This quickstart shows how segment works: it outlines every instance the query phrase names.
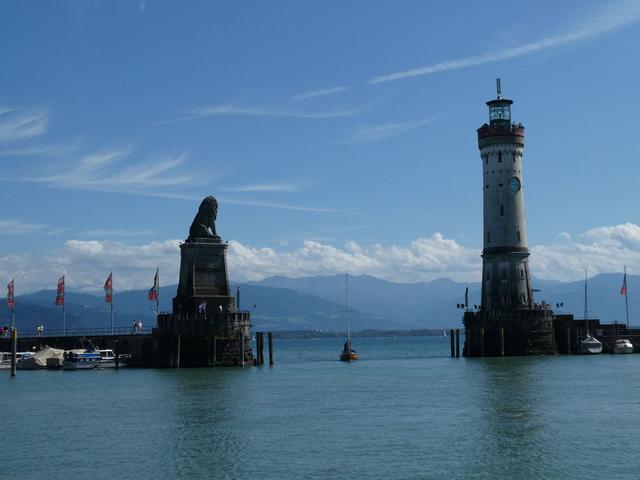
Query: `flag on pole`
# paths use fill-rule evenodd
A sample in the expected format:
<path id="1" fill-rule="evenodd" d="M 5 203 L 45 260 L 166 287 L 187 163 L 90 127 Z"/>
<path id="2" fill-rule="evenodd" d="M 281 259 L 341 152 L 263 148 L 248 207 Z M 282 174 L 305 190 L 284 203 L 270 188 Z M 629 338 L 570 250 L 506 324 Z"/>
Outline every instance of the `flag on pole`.
<path id="1" fill-rule="evenodd" d="M 627 286 L 627 279 L 626 270 L 625 268 L 624 278 L 623 276 L 623 281 L 620 293 L 622 295 L 627 296 L 628 291 Z"/>
<path id="2" fill-rule="evenodd" d="M 13 310 L 15 305 L 14 298 L 14 279 L 12 279 L 7 286 L 7 305 L 9 309 L 9 310 Z"/>
<path id="3" fill-rule="evenodd" d="M 104 287 L 105 294 L 104 301 L 107 303 L 112 303 L 113 290 L 112 281 L 112 272 L 111 272 L 108 277 L 105 283 L 103 289 Z"/>
<path id="4" fill-rule="evenodd" d="M 158 293 L 159 273 L 159 269 L 157 269 L 157 270 L 154 277 L 153 287 L 149 290 L 148 295 L 148 299 L 151 301 L 157 301 L 158 299 Z"/>
<path id="5" fill-rule="evenodd" d="M 57 295 L 55 301 L 55 305 L 64 305 L 65 299 L 65 279 L 64 275 L 58 280 L 57 289 Z"/>

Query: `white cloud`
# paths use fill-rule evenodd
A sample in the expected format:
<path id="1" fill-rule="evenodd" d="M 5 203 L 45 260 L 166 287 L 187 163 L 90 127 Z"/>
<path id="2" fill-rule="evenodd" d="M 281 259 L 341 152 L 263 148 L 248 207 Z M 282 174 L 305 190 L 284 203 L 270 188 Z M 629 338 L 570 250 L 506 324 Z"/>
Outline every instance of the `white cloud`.
<path id="1" fill-rule="evenodd" d="M 352 133 L 343 143 L 354 143 L 352 144 L 374 142 L 394 137 L 424 126 L 439 118 L 439 115 L 426 119 L 412 122 L 396 123 L 372 126 L 365 126 L 357 127 Z"/>
<path id="2" fill-rule="evenodd" d="M 66 165 L 57 165 L 54 173 L 43 173 L 24 177 L 19 180 L 44 184 L 49 186 L 79 190 L 106 191 L 114 191 L 146 195 L 152 195 L 154 189 L 189 186 L 190 187 L 203 185 L 212 178 L 188 172 L 181 168 L 187 159 L 187 155 L 168 156 L 141 163 L 134 163 L 131 159 L 131 148 L 122 148 L 88 154 L 76 161 Z M 125 162 L 129 166 L 122 166 Z"/>
<path id="3" fill-rule="evenodd" d="M 43 134 L 47 131 L 49 120 L 49 114 L 47 110 L 41 109 L 34 109 L 29 111 L 5 108 L 0 108 L 0 142 L 10 143 L 34 137 Z"/>
<path id="4" fill-rule="evenodd" d="M 0 236 L 9 235 L 14 235 L 29 234 L 37 231 L 41 231 L 47 228 L 47 225 L 36 224 L 26 223 L 19 220 L 4 220 L 0 219 Z"/>
<path id="5" fill-rule="evenodd" d="M 320 96 L 324 96 L 344 92 L 350 88 L 346 86 L 335 86 L 337 87 L 325 88 L 321 88 L 309 91 L 294 95 L 290 98 L 295 101 L 304 100 Z"/>
<path id="6" fill-rule="evenodd" d="M 444 277 L 459 281 L 480 281 L 482 262 L 479 249 L 467 247 L 439 233 L 426 237 L 421 237 L 405 245 L 360 244 L 352 241 L 340 246 L 308 240 L 296 249 L 285 243 L 278 249 L 247 245 L 235 240 L 230 241 L 228 256 L 230 278 L 241 281 L 258 280 L 275 275 L 294 277 L 342 273 L 347 271 L 353 274 L 368 274 L 392 281 L 405 282 L 427 281 Z M 108 272 L 113 270 L 116 290 L 147 288 L 156 266 L 160 266 L 164 285 L 177 283 L 180 263 L 179 240 L 169 240 L 139 245 L 103 240 L 81 240 L 73 239 L 56 249 L 40 254 L 12 253 L 0 257 L 0 279 L 8 279 L 14 274 L 21 293 L 55 286 L 55 281 L 61 273 L 67 273 L 71 290 L 99 291 Z M 570 237 L 559 237 L 555 244 L 533 246 L 530 260 L 533 274 L 542 278 L 569 281 L 581 279 L 587 266 L 590 276 L 607 272 L 620 272 L 625 264 L 630 273 L 640 272 L 640 225 L 625 224 L 594 229 L 576 236 L 580 240 L 574 240 Z"/>
<path id="7" fill-rule="evenodd" d="M 483 54 L 445 61 L 416 68 L 378 76 L 371 79 L 369 83 L 374 84 L 433 74 L 446 71 L 472 67 L 507 60 L 536 52 L 558 47 L 591 39 L 637 23 L 640 19 L 640 4 L 635 1 L 626 1 L 616 3 L 610 8 L 580 22 L 565 32 L 554 36 L 548 36 L 532 42 L 517 46 L 495 51 L 490 51 Z"/>
<path id="8" fill-rule="evenodd" d="M 221 191 L 230 192 L 241 192 L 245 193 L 252 192 L 296 192 L 300 191 L 300 186 L 286 183 L 265 183 L 263 184 L 255 184 L 243 185 L 232 187 L 224 187 Z"/>
<path id="9" fill-rule="evenodd" d="M 358 113 L 358 109 L 346 109 L 317 112 L 307 112 L 274 108 L 230 105 L 220 105 L 218 106 L 207 106 L 194 109 L 186 112 L 186 116 L 175 120 L 169 121 L 163 123 L 172 123 L 213 116 L 247 116 L 270 117 L 278 117 L 308 119 L 325 119 L 354 116 Z"/>

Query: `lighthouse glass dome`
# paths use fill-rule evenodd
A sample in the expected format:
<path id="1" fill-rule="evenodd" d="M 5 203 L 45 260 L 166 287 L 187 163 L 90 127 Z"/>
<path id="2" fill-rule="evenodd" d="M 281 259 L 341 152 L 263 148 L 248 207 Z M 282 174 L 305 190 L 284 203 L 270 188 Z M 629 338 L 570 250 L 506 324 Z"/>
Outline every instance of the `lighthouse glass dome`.
<path id="1" fill-rule="evenodd" d="M 512 100 L 494 100 L 487 103 L 489 107 L 489 112 L 490 124 L 505 124 L 503 123 L 510 124 L 511 122 L 511 108 Z"/>

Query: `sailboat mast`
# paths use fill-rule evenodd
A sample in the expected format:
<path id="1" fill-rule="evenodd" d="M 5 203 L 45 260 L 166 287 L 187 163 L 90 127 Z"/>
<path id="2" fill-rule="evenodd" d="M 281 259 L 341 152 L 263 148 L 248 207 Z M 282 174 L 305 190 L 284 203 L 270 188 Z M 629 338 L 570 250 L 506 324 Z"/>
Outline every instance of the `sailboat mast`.
<path id="1" fill-rule="evenodd" d="M 588 324 L 588 310 L 587 289 L 587 270 L 585 267 L 585 272 L 584 293 L 584 316 L 587 334 L 588 335 L 589 335 Z"/>
<path id="2" fill-rule="evenodd" d="M 350 310 L 349 289 L 349 276 L 347 272 L 346 277 L 346 291 L 347 313 L 347 340 L 350 341 Z"/>

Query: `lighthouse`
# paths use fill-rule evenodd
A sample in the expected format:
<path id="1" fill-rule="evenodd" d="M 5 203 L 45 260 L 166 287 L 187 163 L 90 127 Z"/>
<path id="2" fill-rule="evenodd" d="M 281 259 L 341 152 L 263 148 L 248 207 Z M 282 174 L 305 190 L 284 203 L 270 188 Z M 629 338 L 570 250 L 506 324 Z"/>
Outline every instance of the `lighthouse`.
<path id="1" fill-rule="evenodd" d="M 500 79 L 497 79 L 497 98 L 486 102 L 489 109 L 489 122 L 482 125 L 478 130 L 478 145 L 482 162 L 483 212 L 484 221 L 483 250 L 483 273 L 481 305 L 484 310 L 507 310 L 532 308 L 532 292 L 528 261 L 529 253 L 527 243 L 524 206 L 523 157 L 525 135 L 523 125 L 511 123 L 511 108 L 513 101 L 501 97 Z"/>
<path id="2" fill-rule="evenodd" d="M 475 356 L 551 354 L 556 352 L 554 333 L 554 313 L 547 305 L 534 303 L 530 271 L 525 215 L 523 168 L 523 157 L 525 141 L 525 129 L 523 125 L 512 121 L 511 112 L 513 101 L 502 97 L 500 79 L 497 79 L 497 98 L 487 102 L 489 118 L 476 132 L 482 167 L 483 235 L 481 301 L 476 310 L 465 312 L 463 321 L 465 326 L 465 337 L 464 356 Z"/>

